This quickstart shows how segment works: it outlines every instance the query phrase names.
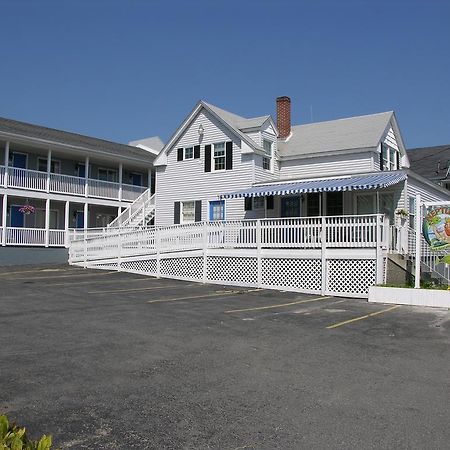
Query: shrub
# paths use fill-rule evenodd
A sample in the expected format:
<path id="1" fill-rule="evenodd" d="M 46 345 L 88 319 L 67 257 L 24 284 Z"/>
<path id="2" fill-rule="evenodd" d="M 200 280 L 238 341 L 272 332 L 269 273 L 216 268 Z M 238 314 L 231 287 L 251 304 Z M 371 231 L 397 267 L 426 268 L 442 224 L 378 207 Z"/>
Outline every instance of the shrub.
<path id="1" fill-rule="evenodd" d="M 10 424 L 6 416 L 4 415 L 0 415 L 0 450 L 50 450 L 52 443 L 52 437 L 44 435 L 41 437 L 39 441 L 33 441 L 27 437 L 25 428 L 20 428 L 14 424 Z"/>

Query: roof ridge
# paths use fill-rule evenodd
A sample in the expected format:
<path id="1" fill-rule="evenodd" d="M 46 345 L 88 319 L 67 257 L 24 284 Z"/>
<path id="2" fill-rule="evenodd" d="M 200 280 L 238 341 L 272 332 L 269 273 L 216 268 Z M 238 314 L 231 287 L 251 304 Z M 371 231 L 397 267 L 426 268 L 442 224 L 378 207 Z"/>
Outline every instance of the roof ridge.
<path id="1" fill-rule="evenodd" d="M 392 114 L 395 112 L 392 110 L 388 111 L 376 113 L 356 116 L 344 117 L 343 118 L 333 119 L 302 124 L 292 125 L 292 127 L 296 127 L 312 125 L 321 124 L 332 122 L 336 122 L 341 121 L 350 120 L 354 119 L 371 117 L 376 116 L 388 114 Z"/>

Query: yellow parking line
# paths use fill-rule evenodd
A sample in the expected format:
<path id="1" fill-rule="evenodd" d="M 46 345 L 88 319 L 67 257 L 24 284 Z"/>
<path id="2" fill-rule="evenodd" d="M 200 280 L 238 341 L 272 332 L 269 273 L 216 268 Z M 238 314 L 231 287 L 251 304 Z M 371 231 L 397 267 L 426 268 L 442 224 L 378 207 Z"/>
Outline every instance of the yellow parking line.
<path id="1" fill-rule="evenodd" d="M 93 291 L 89 291 L 88 294 L 95 294 L 114 293 L 134 292 L 137 291 L 145 291 L 149 290 L 166 289 L 183 288 L 187 286 L 191 286 L 192 284 L 191 282 L 190 284 L 186 284 L 177 286 L 161 286 L 145 287 L 139 288 L 121 289 L 111 290 Z"/>
<path id="2" fill-rule="evenodd" d="M 234 295 L 237 294 L 243 291 L 225 291 L 217 293 L 201 295 L 197 296 L 190 296 L 174 298 L 162 299 L 158 299 L 149 301 L 146 303 L 155 303 L 168 302 L 185 300 L 194 299 L 202 299 L 216 297 L 222 297 L 230 295 Z"/>
<path id="3" fill-rule="evenodd" d="M 241 312 L 252 311 L 270 309 L 281 307 L 289 306 L 299 304 L 312 302 L 319 301 L 330 298 L 333 298 L 330 296 L 320 296 L 322 297 L 317 297 L 309 299 L 304 299 L 299 301 L 281 304 L 272 305 L 259 307 L 241 309 L 231 310 L 225 311 L 225 313 L 230 313 Z"/>
<path id="4" fill-rule="evenodd" d="M 331 325 L 326 327 L 328 329 L 332 329 L 348 324 L 365 319 L 378 315 L 391 311 L 400 307 L 400 305 L 396 305 L 373 313 L 351 319 Z"/>

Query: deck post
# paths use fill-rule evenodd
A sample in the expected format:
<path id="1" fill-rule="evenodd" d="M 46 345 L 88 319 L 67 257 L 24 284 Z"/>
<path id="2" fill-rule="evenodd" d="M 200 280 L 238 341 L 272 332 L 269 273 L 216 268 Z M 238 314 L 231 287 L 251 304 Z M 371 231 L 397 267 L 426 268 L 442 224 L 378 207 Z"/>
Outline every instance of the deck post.
<path id="1" fill-rule="evenodd" d="M 89 156 L 86 156 L 85 161 L 85 197 L 88 197 L 88 187 L 89 169 Z"/>
<path id="2" fill-rule="evenodd" d="M 50 198 L 47 198 L 46 200 L 45 211 L 45 247 L 49 247 L 49 238 L 50 218 Z"/>
<path id="3" fill-rule="evenodd" d="M 421 250 L 421 198 L 420 194 L 417 194 L 415 200 L 415 286 L 416 290 L 420 288 Z"/>
<path id="4" fill-rule="evenodd" d="M 260 288 L 262 283 L 262 265 L 261 254 L 262 242 L 261 223 L 261 219 L 257 219 L 256 224 L 256 234 L 257 256 L 257 287 Z"/>
<path id="5" fill-rule="evenodd" d="M 326 230 L 326 217 L 322 215 L 321 220 L 321 295 L 325 295 L 327 290 L 326 263 L 326 241 L 327 237 Z"/>
<path id="6" fill-rule="evenodd" d="M 69 246 L 69 238 L 68 234 L 69 224 L 69 219 L 70 203 L 71 202 L 67 201 L 65 203 L 65 218 L 64 222 L 65 238 L 65 247 L 68 248 Z"/>
<path id="7" fill-rule="evenodd" d="M 4 187 L 6 188 L 8 187 L 9 167 L 9 148 L 10 144 L 8 140 L 5 144 L 4 153 L 4 159 L 5 157 L 4 164 L 5 168 L 4 181 Z"/>
<path id="8" fill-rule="evenodd" d="M 203 231 L 202 229 L 203 237 L 203 267 L 202 282 L 205 283 L 207 282 L 207 258 L 208 238 L 208 223 L 206 220 L 203 224 Z"/>
<path id="9" fill-rule="evenodd" d="M 4 193 L 3 197 L 2 210 L 2 246 L 6 246 L 6 241 L 7 221 L 7 211 L 8 195 Z"/>
<path id="10" fill-rule="evenodd" d="M 156 259 L 156 277 L 159 278 L 160 278 L 160 230 L 157 228 L 155 228 L 155 239 Z"/>
<path id="11" fill-rule="evenodd" d="M 383 275 L 383 254 L 382 250 L 383 248 L 382 231 L 382 227 L 384 227 L 384 216 L 377 213 L 376 220 L 376 284 L 382 284 L 384 276 Z"/>
<path id="12" fill-rule="evenodd" d="M 52 150 L 50 149 L 48 149 L 47 158 L 47 171 L 46 188 L 46 192 L 49 193 L 50 191 L 50 182 L 51 164 Z"/>
<path id="13" fill-rule="evenodd" d="M 119 201 L 122 201 L 123 191 L 123 164 L 121 161 L 119 164 L 119 192 L 118 197 Z"/>

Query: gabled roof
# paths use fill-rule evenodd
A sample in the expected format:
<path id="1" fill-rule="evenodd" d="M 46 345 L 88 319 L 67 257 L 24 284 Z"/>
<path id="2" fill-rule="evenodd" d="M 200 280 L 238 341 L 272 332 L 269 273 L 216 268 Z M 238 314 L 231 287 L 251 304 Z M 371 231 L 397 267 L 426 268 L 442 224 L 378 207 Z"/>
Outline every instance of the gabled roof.
<path id="1" fill-rule="evenodd" d="M 7 136 L 14 136 L 39 140 L 45 143 L 67 146 L 86 151 L 96 151 L 113 155 L 132 158 L 152 162 L 155 156 L 147 151 L 134 147 L 118 143 L 74 133 L 45 127 L 23 122 L 5 118 L 0 118 L 0 134 Z"/>
<path id="2" fill-rule="evenodd" d="M 163 148 L 155 161 L 155 165 L 162 165 L 166 164 L 165 156 L 167 152 L 186 129 L 202 108 L 208 111 L 212 116 L 216 118 L 222 123 L 239 138 L 251 149 L 257 153 L 264 154 L 264 150 L 247 135 L 243 132 L 241 130 L 249 128 L 253 128 L 263 124 L 268 120 L 270 120 L 272 125 L 275 126 L 270 116 L 265 116 L 248 119 L 242 117 L 201 100 L 197 104 L 191 112 L 182 123 Z"/>
<path id="3" fill-rule="evenodd" d="M 412 168 L 415 172 L 424 177 L 431 180 L 441 180 L 446 178 L 450 178 L 450 145 L 445 145 L 410 149 L 406 151 Z"/>
<path id="4" fill-rule="evenodd" d="M 278 149 L 280 156 L 284 157 L 295 156 L 361 148 L 369 148 L 377 146 L 390 121 L 395 114 L 391 111 L 381 113 L 347 118 L 322 122 L 292 126 L 291 135 L 286 141 L 279 140 L 278 145 Z"/>

